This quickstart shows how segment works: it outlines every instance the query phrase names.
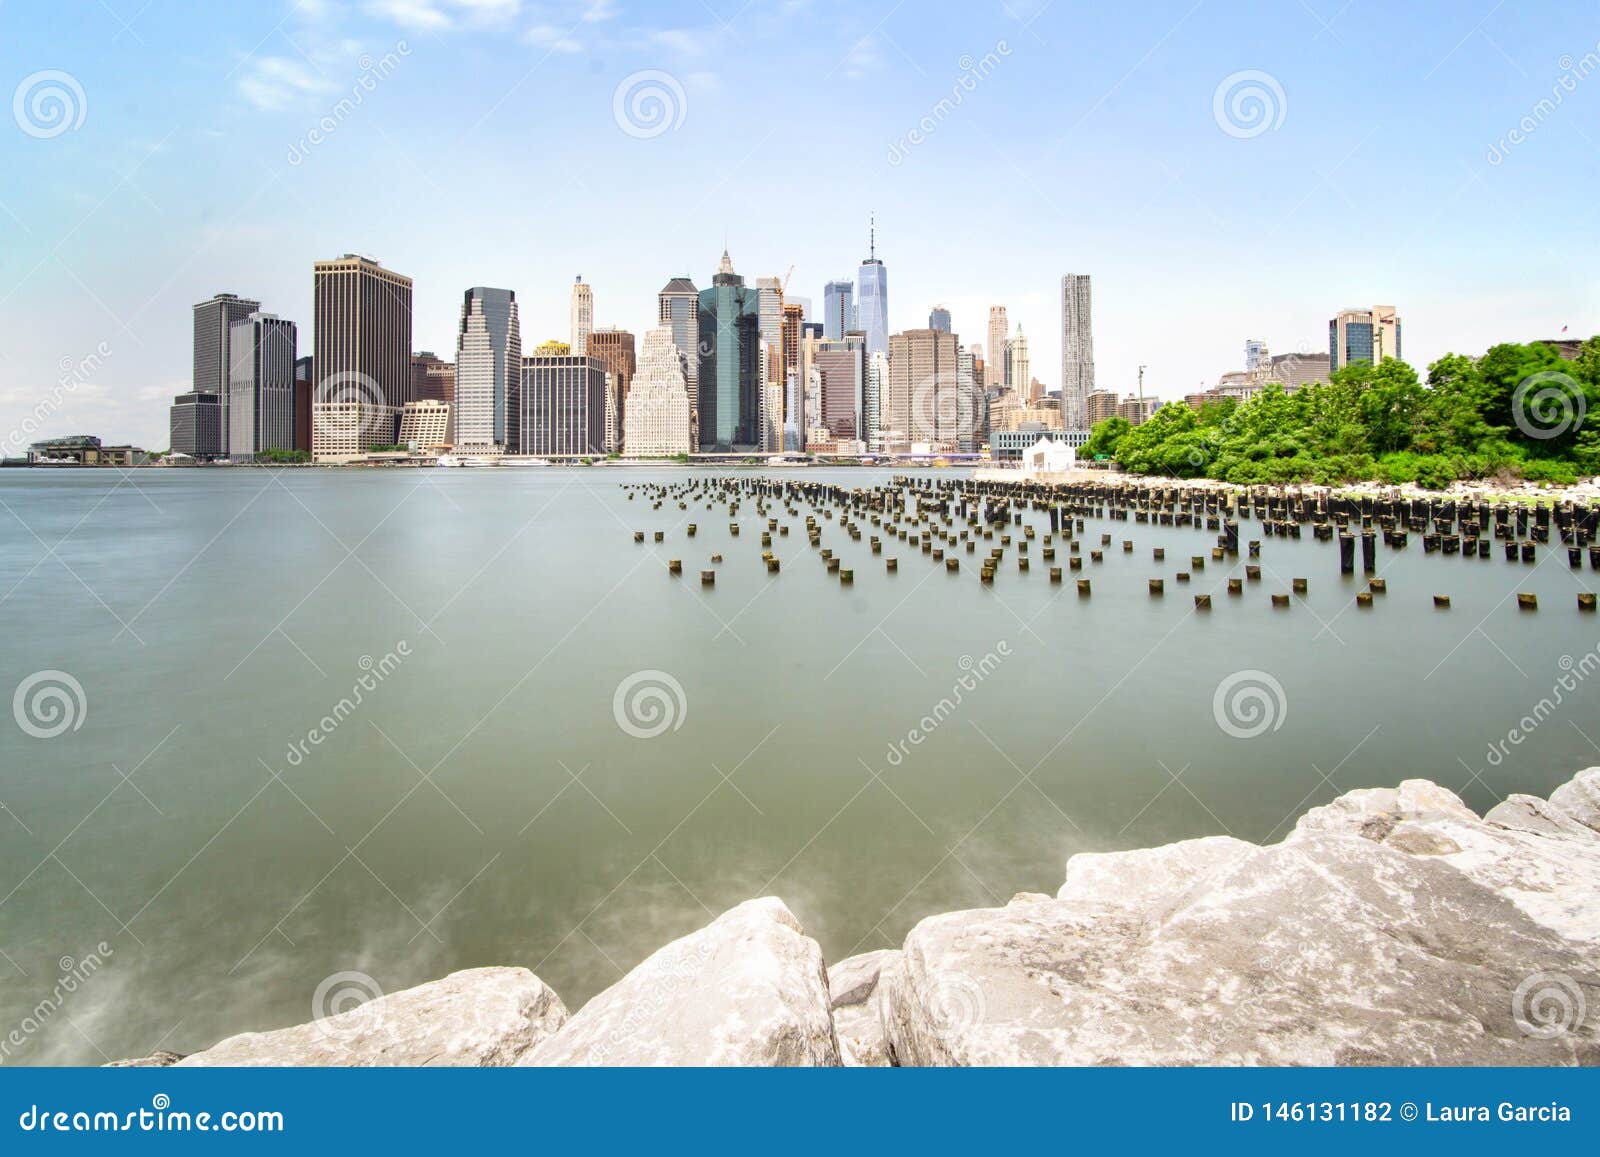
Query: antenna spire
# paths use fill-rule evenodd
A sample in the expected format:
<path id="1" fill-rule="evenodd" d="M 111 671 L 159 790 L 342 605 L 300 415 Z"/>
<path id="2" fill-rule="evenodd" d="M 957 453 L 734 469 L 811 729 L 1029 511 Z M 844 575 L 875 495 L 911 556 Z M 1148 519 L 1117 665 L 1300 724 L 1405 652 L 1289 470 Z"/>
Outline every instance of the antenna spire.
<path id="1" fill-rule="evenodd" d="M 875 260 L 875 212 L 869 213 L 869 260 Z"/>

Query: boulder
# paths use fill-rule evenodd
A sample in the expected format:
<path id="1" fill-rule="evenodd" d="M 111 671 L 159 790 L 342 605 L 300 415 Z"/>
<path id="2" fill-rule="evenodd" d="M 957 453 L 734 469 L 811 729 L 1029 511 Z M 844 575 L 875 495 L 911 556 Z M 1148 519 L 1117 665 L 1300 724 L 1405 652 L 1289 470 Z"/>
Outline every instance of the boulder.
<path id="1" fill-rule="evenodd" d="M 709 925 L 658 950 L 610 988 L 593 998 L 558 1032 L 519 1063 L 542 1066 L 837 1066 L 841 1061 L 829 1008 L 829 990 L 821 949 L 779 899 L 770 897 L 746 902 L 718 917 Z"/>
<path id="2" fill-rule="evenodd" d="M 1587 768 L 1552 793 L 1548 800 L 1557 810 L 1594 831 L 1600 832 L 1600 766 Z"/>
<path id="3" fill-rule="evenodd" d="M 898 965 L 901 954 L 898 950 L 881 950 L 847 958 L 829 968 L 827 973 L 832 1015 L 843 1065 L 854 1067 L 881 1067 L 889 1064 L 879 998 L 879 980 L 882 970 Z"/>
<path id="4" fill-rule="evenodd" d="M 103 1067 L 169 1067 L 184 1059 L 184 1055 L 166 1050 L 159 1050 L 145 1057 L 120 1060 L 109 1063 Z"/>
<path id="5" fill-rule="evenodd" d="M 1398 788 L 1353 792 L 1307 814 L 1282 844 L 1260 848 L 1229 840 L 1191 841 L 1141 852 L 1073 857 L 1058 900 L 934 916 L 918 924 L 878 983 L 888 1046 L 895 1063 L 925 1065 L 1243 1064 L 1304 1065 L 1600 1064 L 1596 1017 L 1583 1017 L 1584 1006 L 1600 1004 L 1594 945 L 1600 929 L 1592 898 L 1600 886 L 1600 838 L 1560 831 L 1514 829 L 1479 819 L 1452 793 L 1422 780 Z"/>
<path id="6" fill-rule="evenodd" d="M 181 1066 L 322 1066 L 345 1067 L 394 1066 L 509 1066 L 556 1031 L 568 1018 L 560 998 L 533 973 L 519 967 L 488 967 L 453 973 L 441 980 L 373 999 L 355 1008 L 288 1029 L 237 1035 L 177 1062 Z"/>

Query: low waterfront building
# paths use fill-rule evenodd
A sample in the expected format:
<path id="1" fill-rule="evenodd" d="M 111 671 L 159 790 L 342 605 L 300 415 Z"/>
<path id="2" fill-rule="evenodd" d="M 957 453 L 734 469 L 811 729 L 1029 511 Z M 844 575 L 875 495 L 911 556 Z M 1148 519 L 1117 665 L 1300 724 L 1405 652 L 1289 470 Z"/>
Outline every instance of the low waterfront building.
<path id="1" fill-rule="evenodd" d="M 86 466 L 111 466 L 124 467 L 143 464 L 149 460 L 145 450 L 130 445 L 106 446 L 97 435 L 75 435 L 42 440 L 30 444 L 26 460 L 31 464 L 68 464 Z"/>
<path id="2" fill-rule="evenodd" d="M 450 405 L 431 399 L 409 401 L 402 409 L 399 439 L 400 444 L 420 450 L 438 450 L 449 446 L 448 438 Z"/>

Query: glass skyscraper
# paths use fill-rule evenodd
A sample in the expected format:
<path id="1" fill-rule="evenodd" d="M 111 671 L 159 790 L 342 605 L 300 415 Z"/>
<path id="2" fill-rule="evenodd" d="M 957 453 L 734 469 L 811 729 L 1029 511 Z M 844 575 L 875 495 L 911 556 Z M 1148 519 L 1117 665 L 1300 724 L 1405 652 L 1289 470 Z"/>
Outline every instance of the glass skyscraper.
<path id="1" fill-rule="evenodd" d="M 875 256 L 875 226 L 871 238 L 868 258 L 862 262 L 858 274 L 857 327 L 865 333 L 868 354 L 888 351 L 887 310 L 887 277 L 885 265 Z"/>
<path id="2" fill-rule="evenodd" d="M 710 287 L 700 292 L 698 299 L 698 393 L 699 449 L 704 452 L 760 450 L 761 444 L 761 403 L 760 294 L 735 273 L 726 250 Z"/>
<path id="3" fill-rule="evenodd" d="M 844 334 L 855 327 L 854 285 L 845 279 L 827 282 L 824 292 L 824 309 L 823 334 L 829 340 L 842 340 Z"/>

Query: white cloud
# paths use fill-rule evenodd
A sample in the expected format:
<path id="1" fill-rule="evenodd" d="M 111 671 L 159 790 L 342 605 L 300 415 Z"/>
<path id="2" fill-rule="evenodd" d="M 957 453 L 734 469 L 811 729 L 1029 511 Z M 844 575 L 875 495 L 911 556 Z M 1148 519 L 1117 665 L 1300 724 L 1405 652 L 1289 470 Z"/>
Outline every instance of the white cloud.
<path id="1" fill-rule="evenodd" d="M 328 92 L 335 86 L 316 74 L 303 61 L 284 57 L 263 56 L 252 58 L 247 71 L 241 78 L 238 85 L 241 95 L 257 107 L 268 110 L 280 110 L 302 98 Z"/>
<path id="2" fill-rule="evenodd" d="M 537 25 L 528 29 L 524 34 L 525 41 L 553 52 L 572 54 L 581 51 L 582 47 L 580 42 L 568 35 L 568 31 L 549 25 Z"/>
<path id="3" fill-rule="evenodd" d="M 368 0 L 366 10 L 375 15 L 383 16 L 407 28 L 432 31 L 449 27 L 452 23 L 451 17 L 433 0 Z"/>

